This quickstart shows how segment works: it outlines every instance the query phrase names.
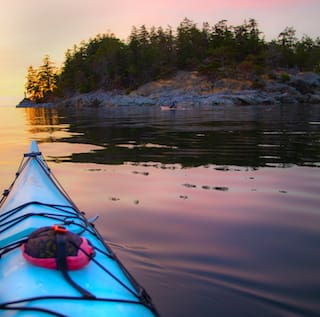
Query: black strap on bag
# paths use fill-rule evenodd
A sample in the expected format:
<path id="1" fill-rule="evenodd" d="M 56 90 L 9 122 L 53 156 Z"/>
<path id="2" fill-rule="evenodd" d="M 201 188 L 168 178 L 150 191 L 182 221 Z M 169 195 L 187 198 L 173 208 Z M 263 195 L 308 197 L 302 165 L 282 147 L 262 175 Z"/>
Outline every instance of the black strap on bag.
<path id="1" fill-rule="evenodd" d="M 95 296 L 91 293 L 83 288 L 74 281 L 71 278 L 68 272 L 67 256 L 66 245 L 66 235 L 65 235 L 67 231 L 64 227 L 60 226 L 54 226 L 56 243 L 57 248 L 56 259 L 57 268 L 62 274 L 65 280 L 74 288 L 80 293 L 81 293 L 84 298 L 95 298 Z"/>

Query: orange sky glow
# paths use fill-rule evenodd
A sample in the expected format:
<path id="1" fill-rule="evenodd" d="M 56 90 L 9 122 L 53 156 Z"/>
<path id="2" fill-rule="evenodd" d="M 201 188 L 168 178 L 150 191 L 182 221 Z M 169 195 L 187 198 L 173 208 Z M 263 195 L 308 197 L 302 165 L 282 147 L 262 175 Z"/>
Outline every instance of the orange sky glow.
<path id="1" fill-rule="evenodd" d="M 137 1 L 123 0 L 112 1 L 108 0 L 49 0 L 45 1 L 35 0 L 22 1 L 18 0 L 1 2 L 0 24 L 0 105 L 13 105 L 21 99 L 23 95 L 26 72 L 29 65 L 39 66 L 45 54 L 49 54 L 51 58 L 59 67 L 63 63 L 65 51 L 83 40 L 87 40 L 99 33 L 113 32 L 120 39 L 126 40 L 133 26 L 140 26 L 144 24 L 148 27 L 155 26 L 171 26 L 175 29 L 186 16 L 200 26 L 204 21 L 212 25 L 223 19 L 227 20 L 229 25 L 240 25 L 246 19 L 254 18 L 258 21 L 259 29 L 264 32 L 266 39 L 270 40 L 276 38 L 285 27 L 292 26 L 296 29 L 298 38 L 306 34 L 314 38 L 319 37 L 320 0 L 314 0 L 198 0 L 171 0 L 151 1 L 141 0 Z"/>

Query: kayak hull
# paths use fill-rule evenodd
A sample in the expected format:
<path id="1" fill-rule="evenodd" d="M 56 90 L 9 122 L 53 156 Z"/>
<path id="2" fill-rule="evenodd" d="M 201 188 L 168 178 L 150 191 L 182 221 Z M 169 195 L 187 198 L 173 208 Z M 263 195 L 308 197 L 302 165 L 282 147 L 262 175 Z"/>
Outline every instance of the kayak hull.
<path id="1" fill-rule="evenodd" d="M 15 180 L 1 201 L 0 216 L 0 250 L 1 254 L 0 267 L 0 316 L 7 316 L 98 316 L 106 316 L 110 317 L 129 316 L 149 317 L 158 315 L 149 297 L 145 291 L 133 278 L 123 266 L 107 244 L 106 245 L 99 233 L 86 217 L 74 204 L 55 179 L 40 153 L 36 143 L 32 142 L 29 153 L 27 153 Z M 86 298 L 64 278 L 62 272 L 33 265 L 26 260 L 22 253 L 21 245 L 32 232 L 42 227 L 53 226 L 57 224 L 76 234 L 87 239 L 95 249 L 95 256 L 88 265 L 78 270 L 67 272 L 72 280 L 94 296 Z"/>

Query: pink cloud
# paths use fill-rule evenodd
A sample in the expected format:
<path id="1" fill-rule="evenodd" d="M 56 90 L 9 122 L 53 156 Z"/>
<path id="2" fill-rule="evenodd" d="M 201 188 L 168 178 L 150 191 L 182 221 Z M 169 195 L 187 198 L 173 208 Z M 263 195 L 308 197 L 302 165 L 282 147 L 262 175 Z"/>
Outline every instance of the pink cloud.
<path id="1" fill-rule="evenodd" d="M 303 0 L 305 1 L 299 0 L 256 0 L 229 0 L 221 1 L 217 0 L 211 1 L 204 1 L 198 0 L 197 2 L 199 7 L 202 2 L 210 7 L 216 6 L 217 9 L 222 8 L 236 8 L 234 7 L 241 8 L 270 8 L 287 6 L 289 7 L 296 6 L 298 5 L 305 6 L 309 3 L 317 3 L 317 0 Z"/>

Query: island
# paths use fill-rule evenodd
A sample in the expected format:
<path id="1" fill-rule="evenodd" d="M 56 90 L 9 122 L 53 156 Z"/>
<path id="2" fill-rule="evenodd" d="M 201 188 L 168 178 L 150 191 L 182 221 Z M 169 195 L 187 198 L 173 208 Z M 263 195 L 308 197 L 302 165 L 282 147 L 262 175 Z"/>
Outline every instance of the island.
<path id="1" fill-rule="evenodd" d="M 225 19 L 212 26 L 205 22 L 200 29 L 194 22 L 185 18 L 175 31 L 170 27 L 164 29 L 160 27 L 147 29 L 144 25 L 139 28 L 134 27 L 127 41 L 121 41 L 112 34 L 100 34 L 86 42 L 82 42 L 66 52 L 64 65 L 58 69 L 47 54 L 39 68 L 29 67 L 27 72 L 26 97 L 17 107 L 56 106 L 87 106 L 91 107 L 139 105 L 164 106 L 175 104 L 177 108 L 192 106 L 236 105 L 257 104 L 320 103 L 320 38 L 312 39 L 305 35 L 300 39 L 296 38 L 293 27 L 288 27 L 274 40 L 267 42 L 255 19 L 251 19 L 238 26 L 230 26 Z"/>

